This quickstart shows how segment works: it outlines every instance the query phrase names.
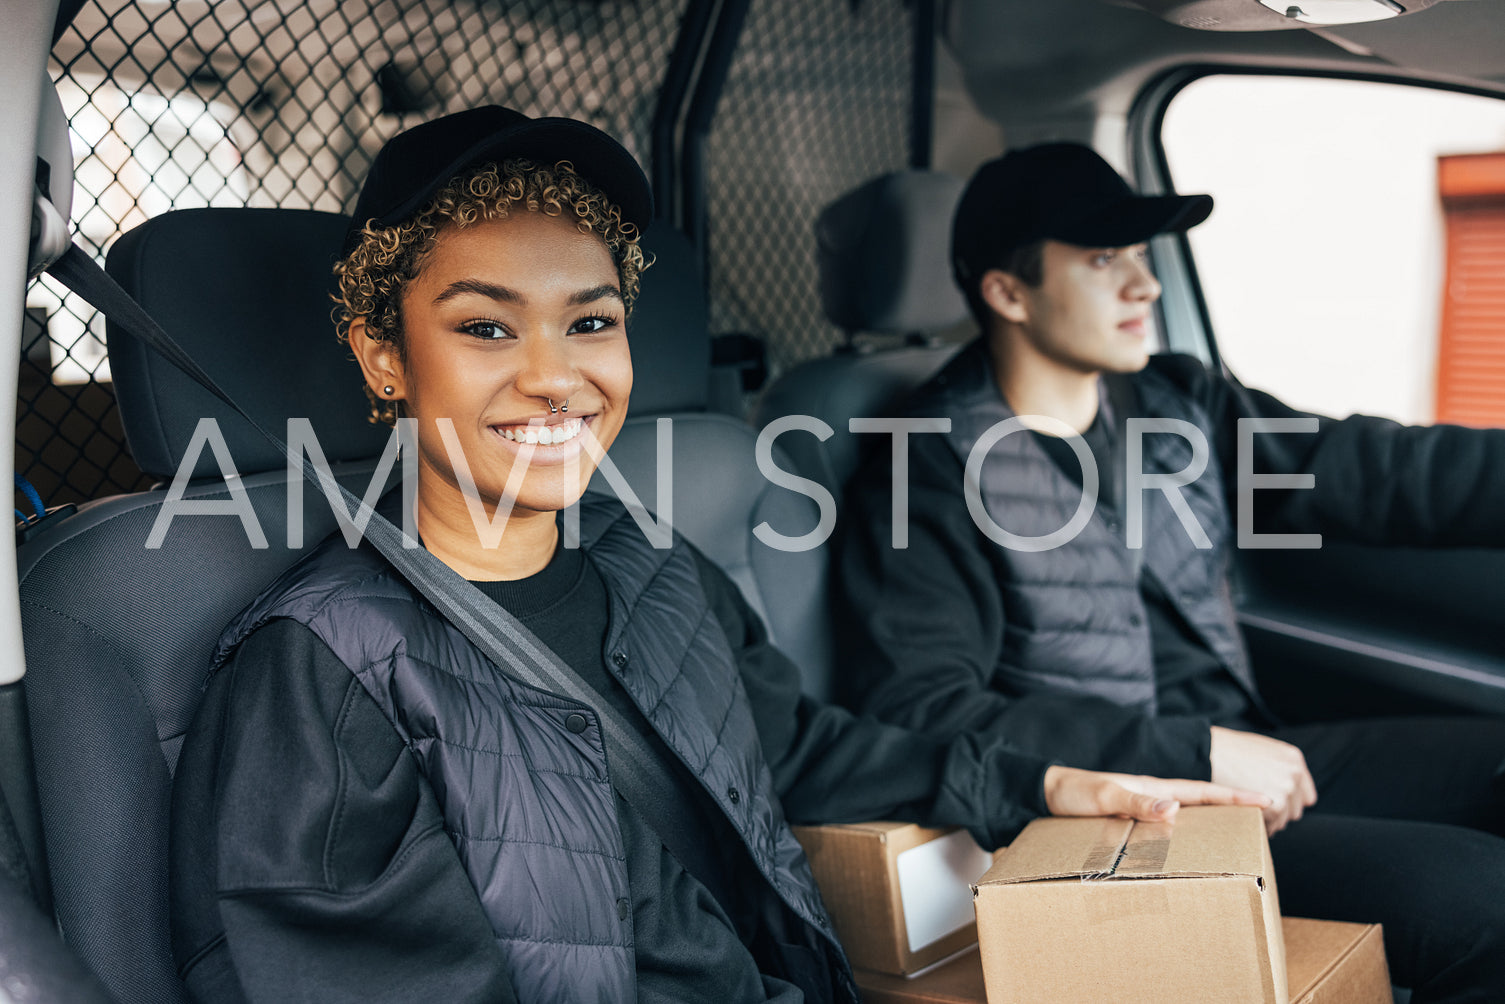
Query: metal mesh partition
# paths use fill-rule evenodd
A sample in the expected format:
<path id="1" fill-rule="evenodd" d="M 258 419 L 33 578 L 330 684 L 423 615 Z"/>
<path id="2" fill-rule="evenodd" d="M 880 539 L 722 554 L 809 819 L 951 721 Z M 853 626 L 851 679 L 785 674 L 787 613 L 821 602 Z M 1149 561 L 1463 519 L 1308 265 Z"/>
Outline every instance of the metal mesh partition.
<path id="1" fill-rule="evenodd" d="M 752 5 L 711 136 L 708 154 L 708 214 L 710 225 L 710 279 L 713 331 L 749 331 L 765 338 L 773 371 L 825 353 L 841 341 L 842 333 L 826 321 L 818 300 L 813 223 L 823 206 L 867 179 L 907 165 L 912 40 L 911 13 L 901 0 L 762 0 Z"/>
<path id="2" fill-rule="evenodd" d="M 81 245 L 101 258 L 119 233 L 167 209 L 229 204 L 348 211 L 376 149 L 393 133 L 438 114 L 488 102 L 508 104 L 532 115 L 565 115 L 585 119 L 619 137 L 646 165 L 653 109 L 686 0 L 518 0 L 504 4 L 491 0 L 90 0 L 55 47 L 51 69 L 69 117 L 77 171 L 73 213 Z M 143 479 L 126 454 L 105 358 L 103 318 L 47 276 L 30 287 L 18 409 L 16 467 L 52 504 L 142 488 Z"/>

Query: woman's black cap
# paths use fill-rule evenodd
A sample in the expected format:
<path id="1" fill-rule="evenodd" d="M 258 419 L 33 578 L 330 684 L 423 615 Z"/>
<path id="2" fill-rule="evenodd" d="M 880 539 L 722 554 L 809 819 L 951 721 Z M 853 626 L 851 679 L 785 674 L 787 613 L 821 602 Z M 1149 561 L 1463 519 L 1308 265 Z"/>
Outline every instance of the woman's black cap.
<path id="1" fill-rule="evenodd" d="M 952 264 L 957 281 L 965 289 L 988 269 L 998 267 L 1012 251 L 1036 241 L 1050 239 L 1087 247 L 1119 248 L 1142 242 L 1157 234 L 1184 230 L 1207 219 L 1214 204 L 1208 195 L 1139 196 L 1093 149 L 1077 143 L 1049 143 L 1010 152 L 981 166 L 971 179 L 958 204 L 952 230 Z"/>
<path id="2" fill-rule="evenodd" d="M 360 194 L 343 247 L 346 255 L 359 243 L 360 234 L 368 222 L 378 226 L 392 226 L 416 214 L 450 180 L 475 165 L 522 157 L 548 166 L 564 159 L 620 208 L 624 220 L 644 231 L 653 214 L 650 184 L 632 155 L 608 134 L 584 122 L 565 118 L 530 118 L 514 110 L 493 105 L 462 111 L 425 122 L 387 140 L 374 159 Z"/>

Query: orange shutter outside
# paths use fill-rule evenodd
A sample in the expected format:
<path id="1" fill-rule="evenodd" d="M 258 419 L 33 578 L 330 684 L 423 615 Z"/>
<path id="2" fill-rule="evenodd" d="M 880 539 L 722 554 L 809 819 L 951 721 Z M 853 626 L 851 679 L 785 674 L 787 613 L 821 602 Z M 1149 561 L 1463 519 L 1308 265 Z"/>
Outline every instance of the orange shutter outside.
<path id="1" fill-rule="evenodd" d="M 1436 421 L 1479 426 L 1505 426 L 1505 152 L 1439 157 L 1439 186 L 1445 217 L 1447 259 L 1437 371 Z"/>

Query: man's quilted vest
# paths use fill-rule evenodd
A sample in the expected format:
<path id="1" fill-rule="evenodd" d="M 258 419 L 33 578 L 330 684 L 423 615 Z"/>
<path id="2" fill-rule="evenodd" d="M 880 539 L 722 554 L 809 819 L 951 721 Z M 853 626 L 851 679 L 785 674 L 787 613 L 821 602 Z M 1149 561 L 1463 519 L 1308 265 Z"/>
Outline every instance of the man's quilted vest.
<path id="1" fill-rule="evenodd" d="M 1058 691 L 1094 696 L 1155 713 L 1155 674 L 1146 612 L 1119 513 L 1099 507 L 1076 537 L 1052 549 L 1034 552 L 984 541 L 996 571 L 1006 614 L 1006 633 L 991 685 L 1009 694 Z M 1259 702 L 1233 607 L 1227 577 L 1231 528 L 1210 418 L 1160 374 L 1153 363 L 1134 378 L 1137 417 L 1178 419 L 1200 428 L 1209 446 L 1207 467 L 1195 481 L 1179 490 L 1212 547 L 1200 550 L 1163 492 L 1149 489 L 1143 493 L 1143 562 L 1164 586 L 1175 609 L 1255 701 Z M 1017 432 L 1000 439 L 987 454 L 976 486 L 988 515 L 1001 528 L 1020 537 L 1041 537 L 1068 525 L 1082 499 L 1082 488 L 1065 474 L 1028 432 Z M 947 440 L 964 466 L 976 445 L 992 427 L 1015 416 L 999 392 L 984 342 L 979 339 L 960 353 L 918 395 L 908 410 L 916 416 L 949 417 L 953 426 Z M 1192 444 L 1181 435 L 1149 432 L 1143 436 L 1143 470 L 1147 474 L 1182 472 L 1192 460 Z"/>
<path id="2" fill-rule="evenodd" d="M 525 1001 L 568 1003 L 635 1001 L 632 919 L 626 865 L 599 719 L 592 709 L 513 682 L 367 546 L 351 551 L 336 536 L 285 575 L 233 623 L 219 642 L 214 665 L 219 667 L 250 632 L 271 618 L 290 618 L 310 628 L 359 679 L 404 740 L 442 804 L 445 822 L 509 965 L 511 982 Z M 802 850 L 785 823 L 729 642 L 705 598 L 694 556 L 681 541 L 670 550 L 653 550 L 619 504 L 590 500 L 582 505 L 581 538 L 606 584 L 611 606 L 605 663 L 745 842 L 752 859 L 785 904 L 835 946 L 834 937 Z M 575 733 L 565 723 L 582 714 L 588 725 Z M 851 987 L 843 962 L 837 985 Z"/>

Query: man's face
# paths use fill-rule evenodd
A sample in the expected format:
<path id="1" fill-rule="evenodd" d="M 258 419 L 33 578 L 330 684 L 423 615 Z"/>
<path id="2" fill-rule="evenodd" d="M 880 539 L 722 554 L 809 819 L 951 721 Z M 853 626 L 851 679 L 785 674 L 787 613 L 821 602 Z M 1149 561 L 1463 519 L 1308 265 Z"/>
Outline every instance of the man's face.
<path id="1" fill-rule="evenodd" d="M 1147 364 L 1149 353 L 1149 316 L 1162 288 L 1147 267 L 1147 247 L 1142 244 L 1121 248 L 1088 248 L 1056 241 L 1046 241 L 1043 248 L 1041 284 L 1035 288 L 1019 283 L 1017 297 L 1019 316 L 1013 319 L 1030 347 L 1040 356 L 1061 367 L 1085 373 L 1138 371 Z"/>

